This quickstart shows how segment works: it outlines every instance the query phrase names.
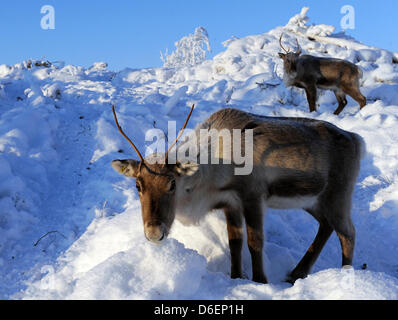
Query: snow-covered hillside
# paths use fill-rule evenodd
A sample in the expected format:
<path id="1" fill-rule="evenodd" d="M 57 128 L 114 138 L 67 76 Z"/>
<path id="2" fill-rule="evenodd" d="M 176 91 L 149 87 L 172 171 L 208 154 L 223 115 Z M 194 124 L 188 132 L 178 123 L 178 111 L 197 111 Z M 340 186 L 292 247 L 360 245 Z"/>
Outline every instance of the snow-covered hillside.
<path id="1" fill-rule="evenodd" d="M 58 64 L 43 66 L 27 61 L 14 66 L 0 65 L 0 299 L 13 299 L 398 299 L 398 54 L 364 45 L 343 34 L 335 34 L 333 26 L 309 25 L 305 9 L 283 26 L 266 33 L 226 41 L 224 52 L 194 67 L 139 69 L 126 69 L 116 72 L 108 70 L 105 63 L 96 63 L 90 68 Z M 311 216 L 299 210 L 277 211 L 268 209 L 266 221 L 265 267 L 270 284 L 264 285 L 241 279 L 231 280 L 229 276 L 229 252 L 226 228 L 222 212 L 212 211 L 199 226 L 185 227 L 176 221 L 168 240 L 161 246 L 152 245 L 144 237 L 138 197 L 133 179 L 124 178 L 113 171 L 110 165 L 111 160 L 137 156 L 129 144 L 119 133 L 114 124 L 111 108 L 112 103 L 116 104 L 121 125 L 141 150 L 145 150 L 145 132 L 154 127 L 167 131 L 167 120 L 177 120 L 177 126 L 181 126 L 193 102 L 197 105 L 188 126 L 192 127 L 220 108 L 233 107 L 261 115 L 310 117 L 329 121 L 344 129 L 359 133 L 367 142 L 367 154 L 363 161 L 355 191 L 352 213 L 357 235 L 353 269 L 340 269 L 341 255 L 339 242 L 335 234 L 329 239 L 310 276 L 291 285 L 283 281 L 308 248 L 317 231 L 317 223 Z M 336 105 L 334 93 L 326 91 L 320 92 L 318 111 L 310 114 L 303 90 L 285 87 L 282 81 L 282 62 L 278 56 L 280 32 L 284 32 L 284 45 L 294 48 L 296 37 L 304 52 L 313 55 L 346 59 L 359 65 L 364 73 L 361 90 L 369 101 L 362 112 L 352 98 L 340 116 L 333 115 Z M 244 247 L 244 273 L 250 279 L 251 272 L 249 252 Z"/>

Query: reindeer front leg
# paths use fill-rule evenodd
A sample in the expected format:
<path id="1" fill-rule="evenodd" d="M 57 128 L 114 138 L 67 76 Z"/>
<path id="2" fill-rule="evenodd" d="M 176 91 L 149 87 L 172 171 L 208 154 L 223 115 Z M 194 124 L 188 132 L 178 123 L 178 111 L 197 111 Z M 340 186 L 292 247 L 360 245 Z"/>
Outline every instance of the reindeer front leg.
<path id="1" fill-rule="evenodd" d="M 242 278 L 242 264 L 241 255 L 243 240 L 242 220 L 242 216 L 240 212 L 236 210 L 229 208 L 225 208 L 224 211 L 226 219 L 230 251 L 231 263 L 231 278 Z"/>
<path id="2" fill-rule="evenodd" d="M 315 84 L 307 84 L 305 88 L 306 95 L 309 106 L 309 111 L 311 112 L 316 111 L 316 105 L 317 89 Z"/>
<path id="3" fill-rule="evenodd" d="M 263 283 L 267 283 L 267 279 L 264 273 L 263 260 L 263 247 L 264 243 L 263 220 L 263 215 L 261 203 L 260 199 L 248 199 L 244 205 L 244 215 L 246 223 L 247 231 L 247 238 L 249 249 L 251 255 L 252 261 L 252 269 L 253 281 Z"/>

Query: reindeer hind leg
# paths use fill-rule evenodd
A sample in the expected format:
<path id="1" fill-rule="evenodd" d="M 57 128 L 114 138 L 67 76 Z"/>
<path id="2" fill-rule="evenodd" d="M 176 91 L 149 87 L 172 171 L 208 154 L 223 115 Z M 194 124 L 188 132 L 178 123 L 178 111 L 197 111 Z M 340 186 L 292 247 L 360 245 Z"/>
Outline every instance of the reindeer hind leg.
<path id="1" fill-rule="evenodd" d="M 331 222 L 333 227 L 336 232 L 339 239 L 342 251 L 342 266 L 350 265 L 351 267 L 353 260 L 354 251 L 355 243 L 355 230 L 350 214 L 349 209 L 341 208 L 333 214 L 334 218 Z"/>
<path id="2" fill-rule="evenodd" d="M 339 90 L 335 90 L 334 92 L 337 100 L 338 101 L 338 105 L 337 109 L 334 112 L 335 115 L 339 115 L 344 108 L 346 106 L 347 102 L 346 96 L 344 92 Z"/>
<path id="3" fill-rule="evenodd" d="M 362 95 L 357 85 L 354 85 L 350 86 L 343 86 L 342 88 L 344 92 L 350 96 L 356 101 L 357 101 L 360 106 L 360 110 L 361 109 L 366 105 L 366 97 Z"/>
<path id="4" fill-rule="evenodd" d="M 305 278 L 309 273 L 312 267 L 316 261 L 323 248 L 330 236 L 333 231 L 333 229 L 326 219 L 319 219 L 319 227 L 318 231 L 314 240 L 303 257 L 294 269 L 289 275 L 286 281 L 293 284 L 297 279 L 301 278 Z M 315 217 L 312 211 L 307 211 Z"/>

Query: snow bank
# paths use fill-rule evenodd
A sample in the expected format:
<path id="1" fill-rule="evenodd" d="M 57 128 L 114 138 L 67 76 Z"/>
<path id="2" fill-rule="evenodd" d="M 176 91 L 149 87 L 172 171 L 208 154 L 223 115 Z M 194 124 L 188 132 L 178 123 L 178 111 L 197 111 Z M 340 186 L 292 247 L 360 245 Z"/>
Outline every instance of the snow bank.
<path id="1" fill-rule="evenodd" d="M 264 286 L 256 284 L 246 284 L 236 286 L 226 298 L 243 300 L 252 299 L 272 299 L 279 300 L 283 299 L 300 300 L 397 300 L 398 296 L 397 292 L 398 284 L 398 280 L 383 273 L 376 273 L 367 271 L 348 269 L 327 269 L 311 275 L 304 279 L 297 280 L 294 286 L 286 288 L 286 285 L 274 285 Z"/>
<path id="2" fill-rule="evenodd" d="M 361 44 L 343 34 L 335 34 L 332 26 L 308 24 L 307 9 L 305 8 L 284 27 L 278 27 L 266 33 L 228 40 L 225 51 L 197 65 L 172 68 L 126 69 L 116 72 L 108 70 L 106 62 L 96 62 L 89 68 L 63 64 L 23 63 L 13 66 L 0 65 L 0 275 L 0 297 L 16 299 L 397 299 L 398 258 L 398 173 L 398 104 L 397 87 L 398 73 L 397 54 Z M 270 284 L 262 285 L 251 282 L 251 263 L 247 246 L 243 251 L 243 273 L 247 279 L 232 280 L 229 276 L 230 261 L 227 234 L 223 214 L 218 211 L 211 212 L 200 226 L 186 227 L 176 222 L 166 243 L 159 247 L 145 241 L 140 212 L 140 206 L 133 179 L 126 179 L 114 172 L 109 165 L 113 159 L 135 157 L 135 153 L 114 127 L 111 105 L 116 104 L 119 120 L 124 130 L 145 153 L 145 131 L 154 128 L 167 132 L 167 120 L 177 120 L 177 127 L 181 127 L 193 102 L 196 107 L 189 124 L 191 128 L 220 108 L 228 106 L 263 115 L 309 117 L 329 121 L 344 129 L 361 134 L 367 145 L 367 154 L 363 160 L 354 195 L 352 213 L 357 235 L 353 269 L 340 269 L 341 254 L 338 238 L 333 234 L 320 256 L 311 275 L 292 286 L 283 281 L 306 251 L 317 231 L 317 222 L 300 210 L 277 211 L 268 209 L 265 228 L 266 238 L 264 261 Z M 318 111 L 310 114 L 303 90 L 284 87 L 282 62 L 278 56 L 280 35 L 283 31 L 284 47 L 295 47 L 297 38 L 305 53 L 326 57 L 330 56 L 350 60 L 362 68 L 361 90 L 367 96 L 368 104 L 362 111 L 352 99 L 339 116 L 332 115 L 337 105 L 333 93 L 326 91 L 319 92 Z"/>
<path id="3" fill-rule="evenodd" d="M 103 223 L 102 226 L 96 226 L 95 233 L 99 235 L 95 241 L 86 238 L 78 241 L 70 251 L 66 258 L 62 260 L 63 267 L 55 271 L 51 268 L 42 268 L 42 271 L 50 271 L 47 276 L 36 282 L 21 296 L 25 299 L 163 299 L 179 299 L 189 297 L 198 290 L 202 276 L 206 269 L 205 259 L 194 251 L 185 248 L 183 244 L 171 238 L 164 246 L 153 246 L 141 237 L 142 230 L 136 230 L 135 240 L 129 233 L 130 238 L 121 236 L 122 230 L 114 224 L 113 229 Z M 121 249 L 123 241 L 128 242 L 126 250 Z M 118 243 L 117 250 L 112 249 L 112 243 Z M 87 231 L 93 232 L 91 224 Z M 135 231 L 132 227 L 128 232 Z M 93 224 L 98 224 L 97 220 Z"/>
<path id="4" fill-rule="evenodd" d="M 28 227 L 38 221 L 35 217 L 37 209 L 42 203 L 43 193 L 47 192 L 49 186 L 48 175 L 48 168 L 52 168 L 58 161 L 57 154 L 53 147 L 53 136 L 57 126 L 57 121 L 52 116 L 48 109 L 43 106 L 33 103 L 36 108 L 25 108 L 22 103 L 17 102 L 12 106 L 4 104 L 0 110 L 0 206 L 1 210 L 0 229 L 0 254 L 8 255 L 15 244 L 12 240 L 18 240 Z M 23 99 L 25 86 L 29 86 L 29 81 L 13 80 L 20 73 L 15 69 L 14 72 L 8 73 L 6 78 L 8 82 L 5 88 L 5 96 L 3 101 L 10 97 L 16 100 Z"/>

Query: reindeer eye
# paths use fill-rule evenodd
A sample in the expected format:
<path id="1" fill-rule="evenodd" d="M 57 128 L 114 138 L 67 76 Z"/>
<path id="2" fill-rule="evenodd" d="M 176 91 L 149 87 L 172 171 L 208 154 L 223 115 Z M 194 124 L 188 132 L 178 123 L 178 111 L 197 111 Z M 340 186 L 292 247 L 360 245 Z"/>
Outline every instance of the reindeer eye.
<path id="1" fill-rule="evenodd" d="M 171 193 L 175 191 L 176 187 L 175 180 L 173 180 L 170 182 L 170 186 L 169 191 Z"/>

